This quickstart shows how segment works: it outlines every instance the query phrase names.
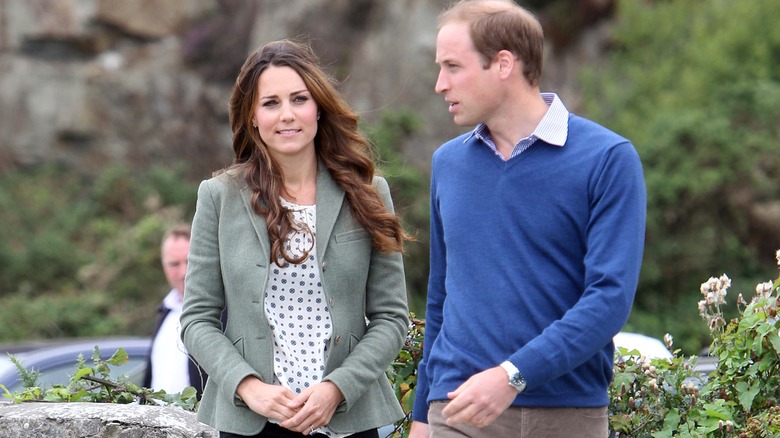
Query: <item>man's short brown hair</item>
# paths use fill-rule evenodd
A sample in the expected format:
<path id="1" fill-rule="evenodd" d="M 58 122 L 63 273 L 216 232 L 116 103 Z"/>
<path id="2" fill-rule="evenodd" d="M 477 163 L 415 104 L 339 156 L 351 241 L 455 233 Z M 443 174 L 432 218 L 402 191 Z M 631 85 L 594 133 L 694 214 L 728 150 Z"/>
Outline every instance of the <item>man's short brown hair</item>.
<path id="1" fill-rule="evenodd" d="M 161 241 L 161 247 L 169 239 L 175 239 L 184 238 L 189 241 L 191 238 L 191 228 L 189 224 L 176 224 L 167 229 Z"/>
<path id="2" fill-rule="evenodd" d="M 508 50 L 523 63 L 523 74 L 530 85 L 537 86 L 541 77 L 544 37 L 541 25 L 532 13 L 511 1 L 493 0 L 462 0 L 455 3 L 439 15 L 438 29 L 451 22 L 462 22 L 469 25 L 470 36 L 476 50 L 482 56 L 485 69 L 493 62 L 498 52 L 502 50 Z"/>

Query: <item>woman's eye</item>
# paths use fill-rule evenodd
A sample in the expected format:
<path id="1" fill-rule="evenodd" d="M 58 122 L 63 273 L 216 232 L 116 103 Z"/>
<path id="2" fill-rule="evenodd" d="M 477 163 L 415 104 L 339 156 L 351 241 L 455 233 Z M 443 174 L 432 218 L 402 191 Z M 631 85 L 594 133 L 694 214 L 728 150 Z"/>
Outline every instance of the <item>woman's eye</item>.
<path id="1" fill-rule="evenodd" d="M 294 102 L 298 103 L 302 103 L 308 101 L 308 98 L 305 96 L 297 96 L 294 98 Z"/>
<path id="2" fill-rule="evenodd" d="M 271 100 L 269 100 L 262 103 L 263 108 L 264 107 L 273 107 L 278 102 Z"/>

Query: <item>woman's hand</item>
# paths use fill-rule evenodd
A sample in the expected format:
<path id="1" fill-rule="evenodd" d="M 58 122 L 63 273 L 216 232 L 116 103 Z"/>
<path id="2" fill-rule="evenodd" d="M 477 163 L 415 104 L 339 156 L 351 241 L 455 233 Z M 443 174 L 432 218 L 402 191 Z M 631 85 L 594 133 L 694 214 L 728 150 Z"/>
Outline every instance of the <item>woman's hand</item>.
<path id="1" fill-rule="evenodd" d="M 236 392 L 251 410 L 265 417 L 280 421 L 285 421 L 295 416 L 299 408 L 295 403 L 295 394 L 290 390 L 280 385 L 274 385 L 265 383 L 253 376 L 248 376 L 241 381 L 238 386 Z"/>
<path id="2" fill-rule="evenodd" d="M 280 423 L 280 426 L 304 434 L 309 434 L 313 431 L 329 423 L 339 404 L 344 399 L 343 395 L 337 386 L 333 383 L 329 381 L 325 381 L 308 388 L 299 395 L 291 405 L 291 409 L 298 411 L 293 417 Z"/>

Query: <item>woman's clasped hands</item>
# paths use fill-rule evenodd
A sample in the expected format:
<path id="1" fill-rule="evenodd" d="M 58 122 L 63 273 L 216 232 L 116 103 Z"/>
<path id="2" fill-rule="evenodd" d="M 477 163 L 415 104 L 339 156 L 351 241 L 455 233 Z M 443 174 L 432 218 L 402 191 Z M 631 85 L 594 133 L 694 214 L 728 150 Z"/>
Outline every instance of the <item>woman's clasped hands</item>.
<path id="1" fill-rule="evenodd" d="M 268 384 L 253 376 L 249 376 L 242 380 L 237 389 L 237 393 L 248 407 L 253 411 L 270 419 L 276 420 L 280 426 L 299 433 L 308 434 L 329 423 L 339 404 L 344 399 L 343 395 L 336 385 L 328 381 L 318 383 L 306 389 L 299 396 L 285 386 Z"/>

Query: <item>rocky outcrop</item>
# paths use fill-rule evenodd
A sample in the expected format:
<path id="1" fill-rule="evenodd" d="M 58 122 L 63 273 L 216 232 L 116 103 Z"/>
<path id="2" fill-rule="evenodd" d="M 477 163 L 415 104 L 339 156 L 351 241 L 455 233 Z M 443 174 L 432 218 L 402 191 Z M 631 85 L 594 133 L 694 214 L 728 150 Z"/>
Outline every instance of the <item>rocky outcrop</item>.
<path id="1" fill-rule="evenodd" d="M 0 0 L 0 170 L 56 162 L 89 175 L 112 163 L 122 162 L 141 167 L 157 164 L 187 163 L 192 179 L 202 178 L 231 161 L 232 155 L 227 106 L 231 85 L 248 51 L 270 40 L 288 37 L 307 39 L 339 82 L 347 98 L 369 124 L 386 110 L 412 109 L 422 121 L 420 130 L 398 148 L 425 169 L 432 150 L 444 140 L 464 131 L 452 123 L 442 98 L 433 91 L 438 69 L 434 62 L 436 17 L 448 0 L 200 0 L 172 1 L 126 0 Z M 570 89 L 559 86 L 576 82 L 559 71 L 561 53 L 548 60 L 543 87 L 569 95 L 567 102 L 574 102 Z"/>
<path id="2" fill-rule="evenodd" d="M 130 404 L 74 403 L 23 403 L 7 405 L 0 404 L 0 438 L 66 438 L 89 437 L 112 438 L 116 437 L 129 438 L 215 438 L 219 436 L 217 431 L 197 421 L 195 414 L 176 407 L 166 407 Z"/>

